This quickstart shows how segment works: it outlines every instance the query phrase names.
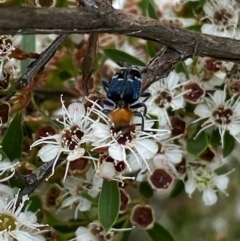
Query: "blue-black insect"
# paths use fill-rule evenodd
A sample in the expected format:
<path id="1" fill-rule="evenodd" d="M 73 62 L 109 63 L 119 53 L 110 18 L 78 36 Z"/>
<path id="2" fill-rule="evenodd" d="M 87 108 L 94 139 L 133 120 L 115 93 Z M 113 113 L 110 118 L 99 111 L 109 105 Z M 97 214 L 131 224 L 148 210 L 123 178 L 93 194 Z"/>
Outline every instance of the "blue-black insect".
<path id="1" fill-rule="evenodd" d="M 134 116 L 139 116 L 142 120 L 142 129 L 144 129 L 144 117 L 147 113 L 147 108 L 144 102 L 150 97 L 150 93 L 146 92 L 141 93 L 141 89 L 142 81 L 141 74 L 138 68 L 134 67 L 123 67 L 113 76 L 110 83 L 106 81 L 102 81 L 103 86 L 107 94 L 107 99 L 103 100 L 103 104 L 105 104 L 113 109 L 105 109 L 102 111 L 106 114 L 109 114 L 111 120 L 116 128 L 122 128 L 130 126 Z M 140 97 L 144 97 L 142 102 L 135 103 Z M 144 108 L 143 113 L 136 110 L 131 109 Z"/>

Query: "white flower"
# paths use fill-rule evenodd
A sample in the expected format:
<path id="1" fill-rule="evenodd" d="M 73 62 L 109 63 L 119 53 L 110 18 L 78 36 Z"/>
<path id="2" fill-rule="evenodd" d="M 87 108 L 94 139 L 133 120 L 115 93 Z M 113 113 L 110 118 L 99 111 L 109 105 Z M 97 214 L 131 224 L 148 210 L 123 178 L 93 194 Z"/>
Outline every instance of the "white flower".
<path id="1" fill-rule="evenodd" d="M 76 231 L 76 240 L 79 241 L 111 241 L 112 239 L 114 234 L 111 230 L 111 229 L 107 232 L 101 227 L 99 222 L 97 221 L 93 222 L 88 225 L 88 228 L 83 227 L 79 227 Z"/>
<path id="2" fill-rule="evenodd" d="M 8 201 L 14 198 L 14 196 L 12 192 L 12 190 L 9 186 L 2 184 L 0 184 L 0 198 L 5 199 L 7 201 Z"/>
<path id="3" fill-rule="evenodd" d="M 27 196 L 23 196 L 22 203 L 16 208 L 16 203 L 19 195 L 17 195 L 10 201 L 5 198 L 0 198 L 0 240 L 5 241 L 9 240 L 10 241 L 16 240 L 21 241 L 27 241 L 38 240 L 40 241 L 45 240 L 43 236 L 41 236 L 41 231 L 38 229 L 47 225 L 37 223 L 37 219 L 36 214 L 29 211 L 22 211 L 25 201 L 28 200 Z"/>
<path id="4" fill-rule="evenodd" d="M 198 56 L 196 64 L 196 69 L 201 80 L 202 80 L 202 84 L 205 90 L 215 90 L 214 86 L 221 86 L 223 83 L 226 77 L 228 72 L 232 69 L 233 65 L 233 63 L 218 60 L 218 59 L 209 58 L 207 57 L 203 58 Z"/>
<path id="5" fill-rule="evenodd" d="M 179 146 L 169 142 L 173 140 L 171 139 L 169 139 L 158 143 L 159 148 L 157 153 L 153 158 L 153 163 L 156 169 L 169 169 L 173 174 L 177 175 L 177 171 L 175 165 L 181 162 L 182 160 L 183 155 L 183 151 L 181 150 L 180 150 Z"/>
<path id="6" fill-rule="evenodd" d="M 162 14 L 159 14 L 159 20 L 161 21 L 163 20 L 170 23 L 179 26 L 177 27 L 181 27 L 185 28 L 191 26 L 196 25 L 197 23 L 196 19 L 192 18 L 180 18 L 177 13 L 176 9 L 178 9 L 179 5 L 180 4 L 184 2 L 180 0 L 155 0 L 157 9 L 156 8 L 156 12 L 160 12 Z"/>
<path id="7" fill-rule="evenodd" d="M 148 113 L 156 114 L 159 117 L 161 126 L 166 126 L 168 123 L 170 127 L 171 125 L 167 111 L 170 107 L 174 110 L 179 110 L 177 109 L 183 108 L 185 103 L 182 95 L 185 94 L 177 91 L 177 88 L 184 84 L 178 84 L 179 80 L 179 75 L 175 72 L 171 72 L 167 78 L 160 80 L 152 85 L 151 86 L 148 90 L 151 94 L 151 97 L 146 103 L 148 107 Z"/>
<path id="8" fill-rule="evenodd" d="M 67 165 L 64 177 L 65 180 L 67 174 L 70 162 L 75 160 L 79 158 L 86 158 L 91 159 L 91 156 L 84 156 L 86 150 L 81 146 L 87 142 L 88 142 L 87 136 L 90 130 L 90 126 L 89 117 L 90 113 L 85 111 L 84 105 L 81 103 L 73 103 L 69 105 L 67 110 L 61 97 L 63 113 L 63 122 L 58 121 L 64 125 L 63 130 L 58 134 L 52 135 L 54 136 L 49 135 L 38 140 L 34 142 L 31 146 L 31 148 L 41 144 L 46 144 L 39 150 L 38 155 L 43 162 L 48 162 L 54 159 L 54 163 L 52 169 L 52 176 L 54 173 L 55 166 L 61 153 L 69 154 L 66 159 Z"/>
<path id="9" fill-rule="evenodd" d="M 203 9 L 205 13 L 205 17 L 202 19 L 207 19 L 211 22 L 209 23 L 205 23 L 203 24 L 201 29 L 203 33 L 219 36 L 224 37 L 235 38 L 239 38 L 239 30 L 237 29 L 238 25 L 239 17 L 239 9 L 235 0 L 209 0 L 203 5 Z"/>
<path id="10" fill-rule="evenodd" d="M 4 67 L 4 61 L 7 60 L 10 62 L 10 60 L 9 56 L 15 48 L 13 45 L 13 40 L 11 36 L 7 35 L 0 35 L 0 80 L 4 78 L 3 65 Z"/>
<path id="11" fill-rule="evenodd" d="M 35 35 L 35 43 L 36 47 L 35 48 L 35 52 L 40 54 L 55 40 L 58 35 L 54 34 L 43 35 L 41 34 L 39 35 Z M 38 6 L 39 5 L 36 0 L 35 0 L 35 4 Z M 53 1 L 53 5 L 54 3 L 55 0 Z"/>
<path id="12" fill-rule="evenodd" d="M 188 77 L 187 79 L 184 73 L 179 73 L 181 82 L 189 80 L 192 81 L 200 82 L 203 87 L 204 90 L 215 90 L 215 86 L 221 86 L 226 78 L 227 75 L 230 71 L 233 68 L 234 64 L 230 62 L 227 62 L 212 58 L 206 57 L 199 57 L 194 59 L 187 59 L 185 62 L 187 67 Z"/>
<path id="13" fill-rule="evenodd" d="M 127 127 L 122 129 L 114 128 L 111 122 L 101 111 L 103 108 L 95 103 L 99 110 L 95 109 L 91 110 L 99 116 L 99 120 L 93 121 L 92 128 L 92 135 L 95 141 L 91 144 L 95 146 L 94 150 L 103 149 L 105 148 L 108 152 L 110 157 L 111 157 L 115 160 L 124 162 L 129 170 L 132 171 L 128 163 L 127 158 L 128 153 L 132 153 L 140 164 L 139 156 L 140 156 L 150 171 L 150 169 L 146 161 L 150 159 L 157 153 L 158 147 L 155 140 L 164 135 L 168 134 L 169 130 L 152 129 L 145 126 L 144 131 L 138 129 L 136 125 L 133 124 Z M 155 131 L 155 134 L 151 133 Z"/>
<path id="14" fill-rule="evenodd" d="M 95 171 L 93 169 L 89 169 L 86 174 L 86 178 L 79 177 L 73 176 L 67 176 L 65 182 L 63 183 L 63 187 L 66 191 L 62 198 L 64 199 L 64 200 L 60 208 L 65 208 L 71 206 L 75 203 L 77 205 L 75 211 L 75 219 L 77 219 L 78 211 L 82 211 L 81 212 L 85 211 L 90 210 L 91 206 L 91 202 L 87 199 L 83 197 L 83 193 L 89 195 L 93 198 L 97 197 L 101 189 L 103 179 L 95 175 Z"/>
<path id="15" fill-rule="evenodd" d="M 206 98 L 206 104 L 200 104 L 195 108 L 194 113 L 201 117 L 191 123 L 194 123 L 203 119 L 207 119 L 203 124 L 201 129 L 198 134 L 204 130 L 210 127 L 215 126 L 219 129 L 221 140 L 222 145 L 224 145 L 224 135 L 227 129 L 231 135 L 239 142 L 240 142 L 237 136 L 240 132 L 240 103 L 239 98 L 234 102 L 234 95 L 232 98 L 225 102 L 226 96 L 226 90 L 222 91 L 220 90 L 216 90 L 213 95 L 209 94 L 210 98 Z"/>
<path id="16" fill-rule="evenodd" d="M 188 180 L 185 183 L 185 190 L 189 195 L 191 198 L 191 194 L 195 191 L 196 187 L 198 190 L 203 192 L 203 196 L 202 197 L 205 204 L 206 205 L 213 205 L 217 200 L 216 189 L 218 189 L 224 193 L 226 189 L 229 181 L 227 174 L 221 175 L 218 176 L 214 171 L 206 167 L 200 167 L 195 170 L 193 168 L 189 168 L 188 173 L 187 171 L 188 176 Z"/>
<path id="17" fill-rule="evenodd" d="M 123 176 L 127 170 L 126 165 L 123 161 L 119 161 L 115 160 L 109 156 L 103 157 L 105 156 L 101 157 L 100 156 L 100 160 L 97 163 L 96 174 L 101 177 L 108 180 L 114 180 L 120 182 L 124 187 L 124 182 L 122 181 L 126 179 L 130 179 L 134 180 L 136 178 L 134 177 Z"/>
<path id="18" fill-rule="evenodd" d="M 123 9 L 125 4 L 126 0 L 113 0 L 113 1 L 112 5 L 114 9 Z"/>
<path id="19" fill-rule="evenodd" d="M 178 0 L 178 3 L 183 4 L 184 4 L 191 1 L 191 2 L 195 2 L 200 0 Z"/>
<path id="20" fill-rule="evenodd" d="M 150 168 L 152 173 L 155 169 L 161 169 L 170 170 L 175 176 L 179 176 L 176 169 L 175 165 L 181 162 L 183 154 L 183 152 L 178 145 L 173 144 L 172 141 L 180 137 L 181 136 L 178 136 L 173 138 L 162 140 L 155 141 L 157 142 L 158 148 L 157 152 L 153 157 L 153 158 L 148 161 L 148 165 Z M 138 163 L 134 155 L 130 154 L 127 159 L 133 173 L 140 170 L 136 179 L 138 181 L 142 181 L 147 175 L 148 168 L 141 158 L 142 157 L 138 157 L 140 161 Z"/>
<path id="21" fill-rule="evenodd" d="M 4 182 L 8 180 L 12 177 L 14 176 L 15 172 L 15 167 L 20 163 L 18 162 L 13 162 L 13 163 L 9 161 L 9 160 L 5 158 L 4 160 L 1 154 L 0 155 L 0 182 Z M 10 170 L 11 174 L 7 176 L 2 177 L 3 174 L 4 176 L 4 173 L 9 172 Z"/>

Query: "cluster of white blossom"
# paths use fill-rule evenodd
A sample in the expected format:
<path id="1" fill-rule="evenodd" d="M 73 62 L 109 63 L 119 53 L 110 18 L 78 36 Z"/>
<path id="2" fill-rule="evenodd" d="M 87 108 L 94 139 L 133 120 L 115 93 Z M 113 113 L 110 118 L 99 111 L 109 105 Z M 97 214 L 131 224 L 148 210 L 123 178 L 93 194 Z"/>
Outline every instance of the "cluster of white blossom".
<path id="1" fill-rule="evenodd" d="M 78 210 L 89 210 L 91 206 L 90 202 L 79 195 L 78 186 L 82 187 L 91 197 L 96 197 L 101 187 L 101 179 L 94 175 L 110 180 L 116 180 L 122 183 L 126 179 L 135 179 L 140 182 L 146 178 L 155 190 L 169 189 L 176 178 L 184 181 L 187 194 L 191 195 L 196 188 L 203 192 L 203 199 L 206 205 L 214 204 L 217 198 L 216 189 L 225 191 L 229 178 L 225 175 L 218 176 L 215 170 L 223 164 L 223 159 L 221 155 L 209 161 L 204 157 L 193 157 L 185 150 L 186 142 L 184 138 L 186 134 L 186 124 L 190 126 L 201 121 L 200 130 L 194 134 L 195 138 L 207 129 L 218 128 L 220 135 L 220 148 L 224 148 L 224 135 L 228 131 L 238 142 L 240 130 L 239 100 L 234 94 L 231 98 L 227 98 L 227 87 L 222 90 L 217 90 L 205 93 L 200 80 L 189 80 L 181 81 L 182 73 L 172 72 L 167 78 L 152 85 L 149 89 L 151 96 L 146 102 L 148 109 L 148 117 L 144 119 L 144 127 L 142 131 L 139 117 L 134 117 L 128 127 L 116 128 L 109 117 L 103 113 L 103 107 L 96 101 L 87 99 L 88 105 L 87 111 L 82 103 L 72 103 L 66 108 L 62 100 L 63 121 L 58 120 L 63 125 L 63 129 L 58 134 L 52 135 L 48 134 L 33 143 L 31 147 L 45 144 L 39 150 L 38 155 L 44 163 L 54 160 L 54 164 L 52 168 L 52 175 L 55 170 L 55 166 L 61 153 L 67 153 L 64 189 L 66 190 L 66 197 L 61 208 L 77 203 L 75 218 Z M 81 157 L 92 161 L 95 171 L 88 172 L 85 180 L 81 178 L 67 175 L 70 163 Z M 179 114 L 178 110 L 184 111 L 187 103 L 195 103 L 195 109 L 190 118 L 183 120 Z M 210 151 L 215 157 L 216 151 L 212 146 Z M 173 121 L 183 122 L 182 128 Z M 85 183 L 92 184 L 85 189 Z"/>
<path id="2" fill-rule="evenodd" d="M 18 194 L 14 196 L 11 188 L 5 185 L 1 184 L 0 186 L 1 190 L 0 195 L 0 238 L 1 241 L 11 241 L 15 240 L 22 241 L 32 241 L 30 240 L 44 241 L 46 240 L 43 235 L 44 230 L 41 228 L 46 228 L 46 225 L 40 224 L 37 222 L 37 218 L 36 214 L 28 210 L 28 208 L 24 208 L 24 203 L 28 200 L 28 196 L 23 196 L 21 203 L 17 207 Z"/>
<path id="3" fill-rule="evenodd" d="M 198 24 L 202 25 L 201 26 L 201 32 L 207 34 L 224 37 L 227 37 L 235 39 L 240 39 L 240 26 L 239 22 L 240 6 L 239 2 L 236 0 L 208 0 L 204 1 L 194 0 L 154 0 L 159 9 L 162 13 L 164 20 L 172 21 L 173 23 L 177 23 L 176 21 L 183 26 L 186 27 Z M 177 13 L 182 12 L 178 9 L 182 7 L 189 2 L 194 2 L 200 6 L 203 12 L 200 19 L 200 24 L 195 18 L 190 18 L 178 17 Z"/>
<path id="4" fill-rule="evenodd" d="M 10 59 L 9 56 L 15 48 L 13 44 L 13 38 L 11 36 L 5 35 L 0 35 L 0 80 L 4 79 L 4 72 L 3 68 L 6 63 L 6 61 L 9 61 L 10 63 Z"/>
<path id="5" fill-rule="evenodd" d="M 57 163 L 61 158 L 66 166 L 62 182 L 62 189 L 64 193 L 61 197 L 61 203 L 58 212 L 70 207 L 74 207 L 74 218 L 78 219 L 79 213 L 91 210 L 92 206 L 91 199 L 97 198 L 101 189 L 103 179 L 119 181 L 123 186 L 125 181 L 130 180 L 138 182 L 147 181 L 154 190 L 170 190 L 176 179 L 184 182 L 186 193 L 191 197 L 195 190 L 202 192 L 202 198 L 205 205 L 213 205 L 217 200 L 219 191 L 225 193 L 229 182 L 228 176 L 231 171 L 220 175 L 217 170 L 229 161 L 228 156 L 224 156 L 225 138 L 228 134 L 240 144 L 240 69 L 239 65 L 210 58 L 196 57 L 185 61 L 185 71 L 173 71 L 164 79 L 160 79 L 150 86 L 147 91 L 152 95 L 146 102 L 147 115 L 143 117 L 143 121 L 138 117 L 133 117 L 128 126 L 117 128 L 109 116 L 104 113 L 104 106 L 100 104 L 100 100 L 93 101 L 90 97 L 78 102 L 72 103 L 66 108 L 61 95 L 62 117 L 57 120 L 62 127 L 57 134 L 47 133 L 31 145 L 31 149 L 39 146 L 38 155 L 42 162 L 48 162 L 53 161 L 51 177 L 55 173 Z M 2 186 L 0 196 L 0 240 L 45 240 L 40 229 L 45 225 L 38 224 L 36 214 L 22 208 L 27 198 L 23 198 L 22 203 L 16 208 L 17 197 L 6 186 Z M 202 33 L 231 38 L 240 39 L 239 11 L 240 5 L 237 0 L 206 0 L 202 7 L 203 12 L 200 22 Z M 89 224 L 89 228 L 79 227 L 76 232 L 76 240 L 112 240 L 113 230 L 105 232 L 97 221 Z M 4 67 L 5 63 L 10 60 L 9 56 L 14 49 L 12 36 L 0 36 L 0 90 L 4 89 L 6 74 Z M 209 143 L 202 153 L 193 154 L 188 152 L 187 147 L 190 139 L 196 140 L 204 132 L 209 139 L 214 135 L 219 135 L 219 145 L 215 146 Z M 14 176 L 18 161 L 12 162 L 0 155 L 0 182 L 5 182 Z M 87 160 L 87 165 L 82 176 L 70 173 L 71 165 L 77 160 Z M 165 14 L 164 18 L 168 20 L 179 20 L 183 26 L 190 26 L 197 21 L 177 17 L 175 10 Z M 167 5 L 172 8 L 186 3 L 192 0 L 166 1 L 155 1 L 161 10 Z M 95 5 L 95 1 L 84 1 L 86 5 Z M 0 116 L 0 127 L 4 119 Z"/>

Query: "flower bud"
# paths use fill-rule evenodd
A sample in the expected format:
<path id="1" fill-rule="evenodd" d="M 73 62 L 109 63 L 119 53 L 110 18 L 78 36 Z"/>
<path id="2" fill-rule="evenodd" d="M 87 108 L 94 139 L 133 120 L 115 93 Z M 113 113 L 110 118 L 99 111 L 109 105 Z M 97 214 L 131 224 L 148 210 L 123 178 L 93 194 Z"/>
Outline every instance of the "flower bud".
<path id="1" fill-rule="evenodd" d="M 174 180 L 174 178 L 167 172 L 163 169 L 156 169 L 149 177 L 148 179 L 149 183 L 152 187 L 153 188 L 159 190 L 159 189 L 164 190 L 169 189 L 169 188 L 172 184 Z"/>
<path id="2" fill-rule="evenodd" d="M 44 201 L 45 207 L 49 209 L 54 208 L 58 208 L 60 205 L 62 194 L 62 190 L 59 185 L 55 184 L 51 184 L 47 189 L 45 192 L 44 199 Z"/>
<path id="3" fill-rule="evenodd" d="M 235 80 L 231 82 L 230 82 L 227 87 L 228 91 L 231 96 L 236 95 L 236 96 L 240 96 L 240 80 Z"/>
<path id="4" fill-rule="evenodd" d="M 35 0 L 35 5 L 39 7 L 55 7 L 56 5 L 56 0 Z"/>
<path id="5" fill-rule="evenodd" d="M 8 57 L 12 52 L 15 49 L 13 45 L 13 42 L 11 37 L 7 35 L 0 35 L 0 60 L 8 59 Z"/>
<path id="6" fill-rule="evenodd" d="M 188 92 L 183 95 L 183 97 L 185 100 L 186 101 L 193 104 L 198 104 L 200 101 L 205 95 L 205 90 L 200 86 L 198 82 L 192 81 L 188 81 L 183 87 L 183 92 L 187 91 L 188 89 Z"/>
<path id="7" fill-rule="evenodd" d="M 2 73 L 0 73 L 0 92 L 6 92 L 11 86 L 10 79 L 10 75 L 11 74 L 7 73 L 3 68 Z"/>
<path id="8" fill-rule="evenodd" d="M 187 125 L 186 122 L 177 116 L 172 116 L 170 120 L 172 128 L 171 131 L 171 136 L 174 137 L 181 135 L 184 137 L 186 133 L 186 129 Z"/>
<path id="9" fill-rule="evenodd" d="M 137 204 L 133 209 L 131 215 L 131 219 L 130 219 L 132 223 L 138 227 L 138 228 L 146 230 L 146 229 L 150 229 L 153 227 L 155 219 L 154 214 L 154 212 L 151 206 L 147 205 L 141 205 Z"/>
<path id="10" fill-rule="evenodd" d="M 79 174 L 84 173 L 86 172 L 88 167 L 89 159 L 83 158 L 79 158 L 75 160 L 70 162 L 69 167 L 69 172 L 71 175 L 74 174 Z"/>
<path id="11" fill-rule="evenodd" d="M 120 210 L 120 214 L 125 213 L 127 211 L 128 205 L 130 201 L 130 197 L 125 190 L 126 189 L 121 188 L 119 189 L 120 191 L 120 197 L 121 201 Z"/>
<path id="12" fill-rule="evenodd" d="M 4 124 L 8 123 L 9 119 L 9 115 L 10 113 L 11 107 L 8 102 L 4 101 L 1 100 L 0 103 L 0 126 Z"/>

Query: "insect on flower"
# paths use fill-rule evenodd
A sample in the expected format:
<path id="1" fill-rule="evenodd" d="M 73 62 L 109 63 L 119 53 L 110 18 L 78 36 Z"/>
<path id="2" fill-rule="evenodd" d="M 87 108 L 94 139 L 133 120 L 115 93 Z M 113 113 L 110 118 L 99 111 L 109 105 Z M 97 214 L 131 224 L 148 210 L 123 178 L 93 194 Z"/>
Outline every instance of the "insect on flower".
<path id="1" fill-rule="evenodd" d="M 138 68 L 134 67 L 123 67 L 113 76 L 111 81 L 109 84 L 106 80 L 102 81 L 103 86 L 107 94 L 107 99 L 103 100 L 103 104 L 114 109 L 104 109 L 103 112 L 108 115 L 109 115 L 112 122 L 115 128 L 119 128 L 119 129 L 127 127 L 131 125 L 131 122 L 134 116 L 139 116 L 142 120 L 141 126 L 143 131 L 144 127 L 144 117 L 147 113 L 147 108 L 144 102 L 150 97 L 150 93 L 146 92 L 141 93 L 141 87 L 142 83 L 141 74 Z M 144 108 L 143 113 L 136 110 L 131 109 Z M 142 102 L 135 103 L 140 97 L 144 98 Z"/>

